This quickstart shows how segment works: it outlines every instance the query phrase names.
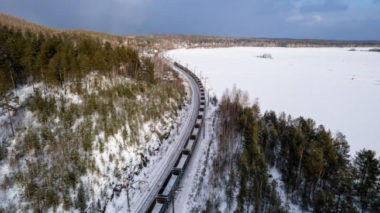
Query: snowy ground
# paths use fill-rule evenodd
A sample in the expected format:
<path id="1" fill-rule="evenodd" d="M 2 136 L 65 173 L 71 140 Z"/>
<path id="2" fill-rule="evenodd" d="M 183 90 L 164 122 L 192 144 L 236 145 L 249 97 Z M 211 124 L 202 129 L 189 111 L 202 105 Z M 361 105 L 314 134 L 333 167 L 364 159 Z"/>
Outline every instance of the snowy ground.
<path id="1" fill-rule="evenodd" d="M 373 149 L 380 155 L 380 121 L 380 62 L 380 53 L 370 52 L 359 49 L 355 51 L 349 51 L 350 48 L 271 48 L 240 47 L 236 48 L 204 49 L 179 49 L 166 52 L 169 57 L 187 66 L 197 74 L 206 77 L 208 87 L 220 97 L 226 88 L 231 88 L 235 85 L 248 92 L 252 100 L 258 97 L 262 111 L 271 110 L 278 112 L 284 112 L 293 116 L 301 116 L 313 118 L 319 124 L 323 124 L 333 132 L 340 131 L 346 135 L 351 147 L 352 154 L 363 148 Z M 270 53 L 273 59 L 258 57 Z"/>
<path id="2" fill-rule="evenodd" d="M 216 107 L 211 105 L 207 105 L 204 123 L 201 131 L 199 139 L 187 167 L 176 194 L 175 199 L 175 212 L 198 212 L 199 205 L 203 206 L 204 202 L 208 197 L 208 186 L 209 174 L 212 169 L 212 161 L 210 155 L 216 151 L 215 132 L 214 126 L 216 117 Z M 172 212 L 172 206 L 170 206 L 167 212 Z"/>
<path id="3" fill-rule="evenodd" d="M 293 204 L 288 198 L 285 191 L 285 185 L 283 181 L 282 182 L 282 177 L 280 173 L 277 168 L 274 167 L 269 170 L 269 174 L 270 174 L 273 176 L 268 180 L 271 181 L 275 180 L 277 184 L 277 189 L 276 189 L 283 203 L 283 206 L 289 211 L 287 212 L 298 213 L 305 212 L 297 205 Z"/>

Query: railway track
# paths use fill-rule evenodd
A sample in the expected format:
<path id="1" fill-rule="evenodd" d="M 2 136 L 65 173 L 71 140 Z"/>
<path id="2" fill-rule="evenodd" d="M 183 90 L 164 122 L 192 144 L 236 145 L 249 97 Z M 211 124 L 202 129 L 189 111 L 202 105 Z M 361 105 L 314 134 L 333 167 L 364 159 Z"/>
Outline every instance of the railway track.
<path id="1" fill-rule="evenodd" d="M 205 108 L 205 95 L 203 86 L 199 78 L 189 70 L 181 65 L 175 62 L 172 67 L 178 72 L 181 72 L 189 83 L 191 87 L 191 94 L 192 106 L 189 115 L 186 119 L 186 123 L 181 130 L 181 136 L 179 141 L 172 145 L 165 160 L 160 166 L 161 173 L 155 177 L 151 183 L 149 183 L 149 189 L 145 193 L 141 194 L 139 198 L 142 202 L 138 203 L 132 212 L 157 212 L 161 213 L 165 212 L 172 198 L 172 195 L 176 187 L 180 181 L 196 144 L 203 124 Z"/>

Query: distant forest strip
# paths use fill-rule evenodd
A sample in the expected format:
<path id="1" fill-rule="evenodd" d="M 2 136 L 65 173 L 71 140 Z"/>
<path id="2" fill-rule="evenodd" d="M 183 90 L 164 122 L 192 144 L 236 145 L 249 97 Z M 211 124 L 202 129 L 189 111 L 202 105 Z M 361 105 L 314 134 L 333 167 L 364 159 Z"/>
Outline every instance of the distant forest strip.
<path id="1" fill-rule="evenodd" d="M 41 34 L 44 34 L 44 36 L 51 36 L 56 35 L 54 36 L 63 35 L 69 37 L 73 39 L 85 38 L 94 39 L 99 39 L 106 40 L 110 42 L 114 41 L 118 41 L 124 37 L 115 35 L 92 31 L 78 30 L 62 30 L 48 27 L 29 22 L 23 19 L 17 18 L 0 12 L 0 24 L 16 30 L 18 30 L 24 33 L 29 31 L 30 32 Z"/>
<path id="2" fill-rule="evenodd" d="M 191 48 L 203 47 L 207 48 L 245 46 L 274 47 L 380 47 L 380 41 L 345 41 L 329 40 L 307 39 L 283 39 L 261 38 L 242 38 L 218 36 L 186 35 L 113 35 L 105 33 L 82 30 L 62 30 L 51 28 L 28 22 L 24 20 L 2 13 L 0 13 L 0 25 L 6 26 L 20 31 L 24 33 L 28 31 L 32 31 L 36 33 L 47 35 L 60 35 L 75 39 L 87 38 L 93 40 L 104 40 L 110 42 L 112 46 L 116 45 L 125 44 L 139 51 L 150 51 L 154 49 L 162 51 L 172 49 L 184 47 Z"/>

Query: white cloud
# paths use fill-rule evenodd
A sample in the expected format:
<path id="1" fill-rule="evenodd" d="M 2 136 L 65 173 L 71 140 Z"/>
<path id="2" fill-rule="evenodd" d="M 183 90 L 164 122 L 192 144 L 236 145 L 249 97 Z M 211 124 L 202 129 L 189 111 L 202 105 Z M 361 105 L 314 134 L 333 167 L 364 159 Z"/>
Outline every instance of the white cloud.
<path id="1" fill-rule="evenodd" d="M 313 18 L 315 22 L 320 22 L 324 21 L 324 18 L 322 16 L 318 15 L 314 15 Z"/>
<path id="2" fill-rule="evenodd" d="M 301 15 L 294 15 L 296 16 L 291 16 L 286 19 L 287 22 L 295 22 L 303 20 L 303 16 Z"/>
<path id="3" fill-rule="evenodd" d="M 147 3 L 149 0 L 113 0 L 116 2 L 120 4 L 124 4 L 135 5 L 139 5 Z"/>

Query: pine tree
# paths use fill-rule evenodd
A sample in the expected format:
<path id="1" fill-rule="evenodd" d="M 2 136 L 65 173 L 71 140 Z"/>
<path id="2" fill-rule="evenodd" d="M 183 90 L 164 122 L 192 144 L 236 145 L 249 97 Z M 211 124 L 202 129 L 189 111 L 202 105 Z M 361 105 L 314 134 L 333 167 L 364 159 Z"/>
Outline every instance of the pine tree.
<path id="1" fill-rule="evenodd" d="M 77 71 L 77 63 L 75 57 L 74 48 L 71 42 L 66 41 L 64 44 L 64 52 L 61 63 L 62 64 L 61 71 L 61 75 L 62 75 L 65 94 L 66 94 L 66 83 L 70 78 L 71 73 L 73 73 Z"/>
<path id="2" fill-rule="evenodd" d="M 92 60 L 93 60 L 95 66 L 94 67 L 95 69 L 100 71 L 101 73 L 105 71 L 107 67 L 106 64 L 105 57 L 103 53 L 101 48 L 99 49 L 97 49 Z"/>
<path id="3" fill-rule="evenodd" d="M 154 65 L 150 59 L 149 58 L 145 58 L 143 61 L 144 66 L 145 70 L 144 79 L 145 80 L 150 83 L 154 83 L 155 82 L 154 69 Z"/>
<path id="4" fill-rule="evenodd" d="M 87 207 L 86 200 L 86 196 L 84 188 L 83 183 L 81 182 L 79 187 L 76 201 L 76 208 L 78 208 L 81 212 L 85 212 L 85 211 Z"/>
<path id="5" fill-rule="evenodd" d="M 358 176 L 356 182 L 356 191 L 359 198 L 360 205 L 362 212 L 366 211 L 371 204 L 378 198 L 377 186 L 379 179 L 380 171 L 379 164 L 379 160 L 375 158 L 375 152 L 371 150 L 366 150 L 364 149 L 356 154 L 354 161 L 354 165 L 358 172 Z"/>
<path id="6" fill-rule="evenodd" d="M 317 194 L 314 205 L 314 211 L 312 212 L 318 213 L 322 213 L 326 212 L 326 202 L 325 193 L 323 191 L 319 191 Z"/>
<path id="7" fill-rule="evenodd" d="M 17 108 L 18 101 L 18 97 L 14 94 L 14 91 L 10 90 L 9 82 L 3 73 L 0 70 L 0 115 L 8 114 L 8 117 L 13 137 L 15 136 L 11 114 L 12 112 L 16 112 Z"/>
<path id="8" fill-rule="evenodd" d="M 23 80 L 22 63 L 24 44 L 24 39 L 20 31 L 15 31 L 17 32 L 10 33 L 7 42 L 6 46 L 7 56 L 9 67 L 10 75 L 13 85 L 14 89 L 18 85 L 16 84 L 23 83 Z"/>
<path id="9" fill-rule="evenodd" d="M 80 71 L 84 73 L 85 73 L 89 71 L 90 71 L 91 67 L 90 60 L 88 56 L 86 55 L 81 55 L 80 58 L 79 63 Z"/>
<path id="10" fill-rule="evenodd" d="M 48 56 L 49 48 L 47 42 L 44 42 L 41 47 L 41 49 L 38 55 L 37 56 L 35 64 L 35 69 L 37 69 L 40 74 L 40 80 L 41 80 L 46 83 L 47 81 L 47 72 L 49 61 L 50 60 Z"/>
<path id="11" fill-rule="evenodd" d="M 230 170 L 229 179 L 226 187 L 226 191 L 227 207 L 229 210 L 232 206 L 234 196 L 235 182 L 235 176 L 234 169 L 231 168 Z"/>
<path id="12" fill-rule="evenodd" d="M 50 61 L 48 65 L 47 74 L 46 72 L 47 78 L 47 83 L 52 86 L 62 82 L 60 76 L 60 72 L 59 70 L 61 66 L 61 53 L 56 53 Z"/>
<path id="13" fill-rule="evenodd" d="M 34 55 L 33 57 L 34 52 L 31 39 L 27 39 L 25 43 L 24 51 L 24 55 L 22 59 L 22 61 L 25 72 L 27 72 L 27 73 L 29 77 L 29 82 L 32 83 L 34 90 L 34 71 L 33 67 L 34 61 Z"/>
<path id="14" fill-rule="evenodd" d="M 238 196 L 237 197 L 237 205 L 238 209 L 242 212 L 244 211 L 244 206 L 246 202 L 247 190 L 247 185 L 248 173 L 247 169 L 248 165 L 248 157 L 247 150 L 244 150 L 241 156 L 239 167 L 239 171 L 240 175 L 239 184 L 240 187 Z"/>
<path id="15" fill-rule="evenodd" d="M 333 176 L 331 180 L 331 185 L 335 186 L 334 191 L 336 194 L 335 209 L 335 213 L 340 211 L 345 212 L 349 212 L 350 210 L 355 208 L 352 203 L 353 189 L 353 172 L 352 166 L 349 159 L 350 158 L 349 151 L 349 146 L 343 134 L 338 132 L 334 141 L 334 146 L 336 151 L 337 165 L 339 165 Z M 347 211 L 343 211 L 342 209 L 347 209 Z"/>
<path id="16" fill-rule="evenodd" d="M 112 69 L 112 75 L 115 75 L 116 67 L 117 64 L 116 55 L 112 48 L 110 43 L 108 42 L 106 42 L 105 45 L 103 52 L 105 61 L 105 70 L 111 71 Z M 112 76 L 111 81 L 113 77 L 114 76 Z"/>

